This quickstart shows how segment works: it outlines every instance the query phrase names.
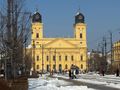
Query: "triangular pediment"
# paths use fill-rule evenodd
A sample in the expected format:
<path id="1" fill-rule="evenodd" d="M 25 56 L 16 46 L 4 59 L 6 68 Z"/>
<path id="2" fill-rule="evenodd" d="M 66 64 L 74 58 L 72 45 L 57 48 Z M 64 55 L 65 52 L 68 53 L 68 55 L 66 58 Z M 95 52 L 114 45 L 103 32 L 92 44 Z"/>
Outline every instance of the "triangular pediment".
<path id="1" fill-rule="evenodd" d="M 75 48 L 77 46 L 73 44 L 67 40 L 61 39 L 62 38 L 58 39 L 55 39 L 44 45 L 45 48 Z"/>

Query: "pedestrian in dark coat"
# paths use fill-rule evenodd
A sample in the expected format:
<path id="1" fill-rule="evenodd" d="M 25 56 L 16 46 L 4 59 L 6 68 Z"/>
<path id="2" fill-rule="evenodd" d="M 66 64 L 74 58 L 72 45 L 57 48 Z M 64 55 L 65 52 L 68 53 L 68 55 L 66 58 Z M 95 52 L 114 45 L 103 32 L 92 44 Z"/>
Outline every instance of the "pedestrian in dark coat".
<path id="1" fill-rule="evenodd" d="M 69 77 L 71 80 L 71 70 L 69 70 Z"/>
<path id="2" fill-rule="evenodd" d="M 119 75 L 119 69 L 117 69 L 116 72 L 116 77 L 120 76 Z"/>
<path id="3" fill-rule="evenodd" d="M 102 76 L 104 76 L 104 72 L 105 73 L 103 69 L 102 71 Z"/>

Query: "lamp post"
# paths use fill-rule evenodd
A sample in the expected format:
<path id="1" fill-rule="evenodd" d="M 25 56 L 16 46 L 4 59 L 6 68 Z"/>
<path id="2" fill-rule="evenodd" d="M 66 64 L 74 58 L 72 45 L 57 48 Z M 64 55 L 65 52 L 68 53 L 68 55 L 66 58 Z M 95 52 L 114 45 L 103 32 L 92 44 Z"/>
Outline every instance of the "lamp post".
<path id="1" fill-rule="evenodd" d="M 54 52 L 55 54 L 55 73 L 56 71 L 56 48 Z"/>
<path id="2" fill-rule="evenodd" d="M 35 73 L 35 41 L 33 39 L 33 51 L 32 49 L 33 57 L 33 70 Z"/>
<path id="3" fill-rule="evenodd" d="M 43 57 L 44 51 L 43 53 L 44 46 L 42 44 L 42 73 L 43 75 L 44 67 L 44 62 Z"/>
<path id="4" fill-rule="evenodd" d="M 49 48 L 49 57 L 50 57 L 49 61 L 50 71 L 50 76 L 51 74 L 51 48 Z"/>
<path id="5" fill-rule="evenodd" d="M 111 31 L 109 31 L 110 37 L 110 42 L 111 46 L 110 44 L 111 52 L 111 71 L 113 69 L 112 65 L 114 60 L 114 55 L 113 42 L 113 35 Z"/>

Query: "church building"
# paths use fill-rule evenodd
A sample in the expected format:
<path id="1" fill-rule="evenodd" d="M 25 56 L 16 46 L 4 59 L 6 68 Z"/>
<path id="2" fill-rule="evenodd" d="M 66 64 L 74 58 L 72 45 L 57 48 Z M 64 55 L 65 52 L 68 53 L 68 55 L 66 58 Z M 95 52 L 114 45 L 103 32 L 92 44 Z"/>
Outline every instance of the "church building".
<path id="1" fill-rule="evenodd" d="M 74 31 L 74 36 L 71 38 L 62 38 L 64 37 L 58 38 L 48 38 L 44 37 L 43 32 L 44 32 L 43 27 L 42 15 L 38 12 L 36 12 L 32 17 L 32 23 L 31 38 L 32 62 L 32 66 L 33 70 L 38 72 L 45 71 L 55 71 L 60 72 L 64 70 L 65 71 L 69 70 L 70 69 L 72 65 L 79 67 L 80 70 L 83 71 L 87 70 L 87 47 L 86 30 L 86 26 L 85 19 L 84 15 L 80 12 L 77 12 L 76 16 L 75 14 L 75 21 L 73 25 Z"/>

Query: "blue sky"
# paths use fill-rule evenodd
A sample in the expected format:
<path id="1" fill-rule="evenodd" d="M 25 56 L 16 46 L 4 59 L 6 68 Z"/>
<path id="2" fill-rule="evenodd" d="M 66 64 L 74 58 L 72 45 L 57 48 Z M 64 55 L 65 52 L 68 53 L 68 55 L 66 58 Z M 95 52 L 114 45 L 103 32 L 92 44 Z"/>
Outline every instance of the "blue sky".
<path id="1" fill-rule="evenodd" d="M 47 37 L 72 37 L 74 29 L 73 28 L 74 21 L 74 17 L 80 7 L 80 11 L 84 14 L 85 18 L 85 21 L 87 25 L 87 31 L 88 47 L 89 49 L 96 48 L 97 48 L 97 43 L 101 41 L 103 36 L 106 36 L 108 40 L 108 44 L 109 42 L 109 36 L 108 32 L 110 29 L 113 33 L 113 35 L 114 41 L 120 39 L 120 33 L 119 35 L 120 29 L 120 0 L 27 0 L 26 3 L 26 10 L 31 11 L 33 14 L 35 11 L 37 7 L 42 16 L 44 25 L 44 35 Z"/>
<path id="2" fill-rule="evenodd" d="M 79 8 L 80 8 L 80 11 L 84 14 L 85 18 L 85 21 L 87 25 L 87 33 L 88 45 L 89 49 L 96 48 L 97 48 L 97 43 L 100 42 L 101 42 L 103 36 L 107 36 L 105 37 L 109 38 L 109 34 L 108 32 L 110 29 L 113 33 L 113 35 L 114 41 L 119 39 L 120 37 L 119 31 L 120 27 L 120 0 L 27 0 L 28 2 L 26 3 L 27 7 L 27 9 L 33 12 L 38 8 L 38 9 L 42 15 L 43 19 L 44 27 L 44 35 L 47 37 L 69 37 L 73 36 L 73 31 L 74 17 Z M 108 39 L 108 43 L 109 43 L 109 39 Z"/>

